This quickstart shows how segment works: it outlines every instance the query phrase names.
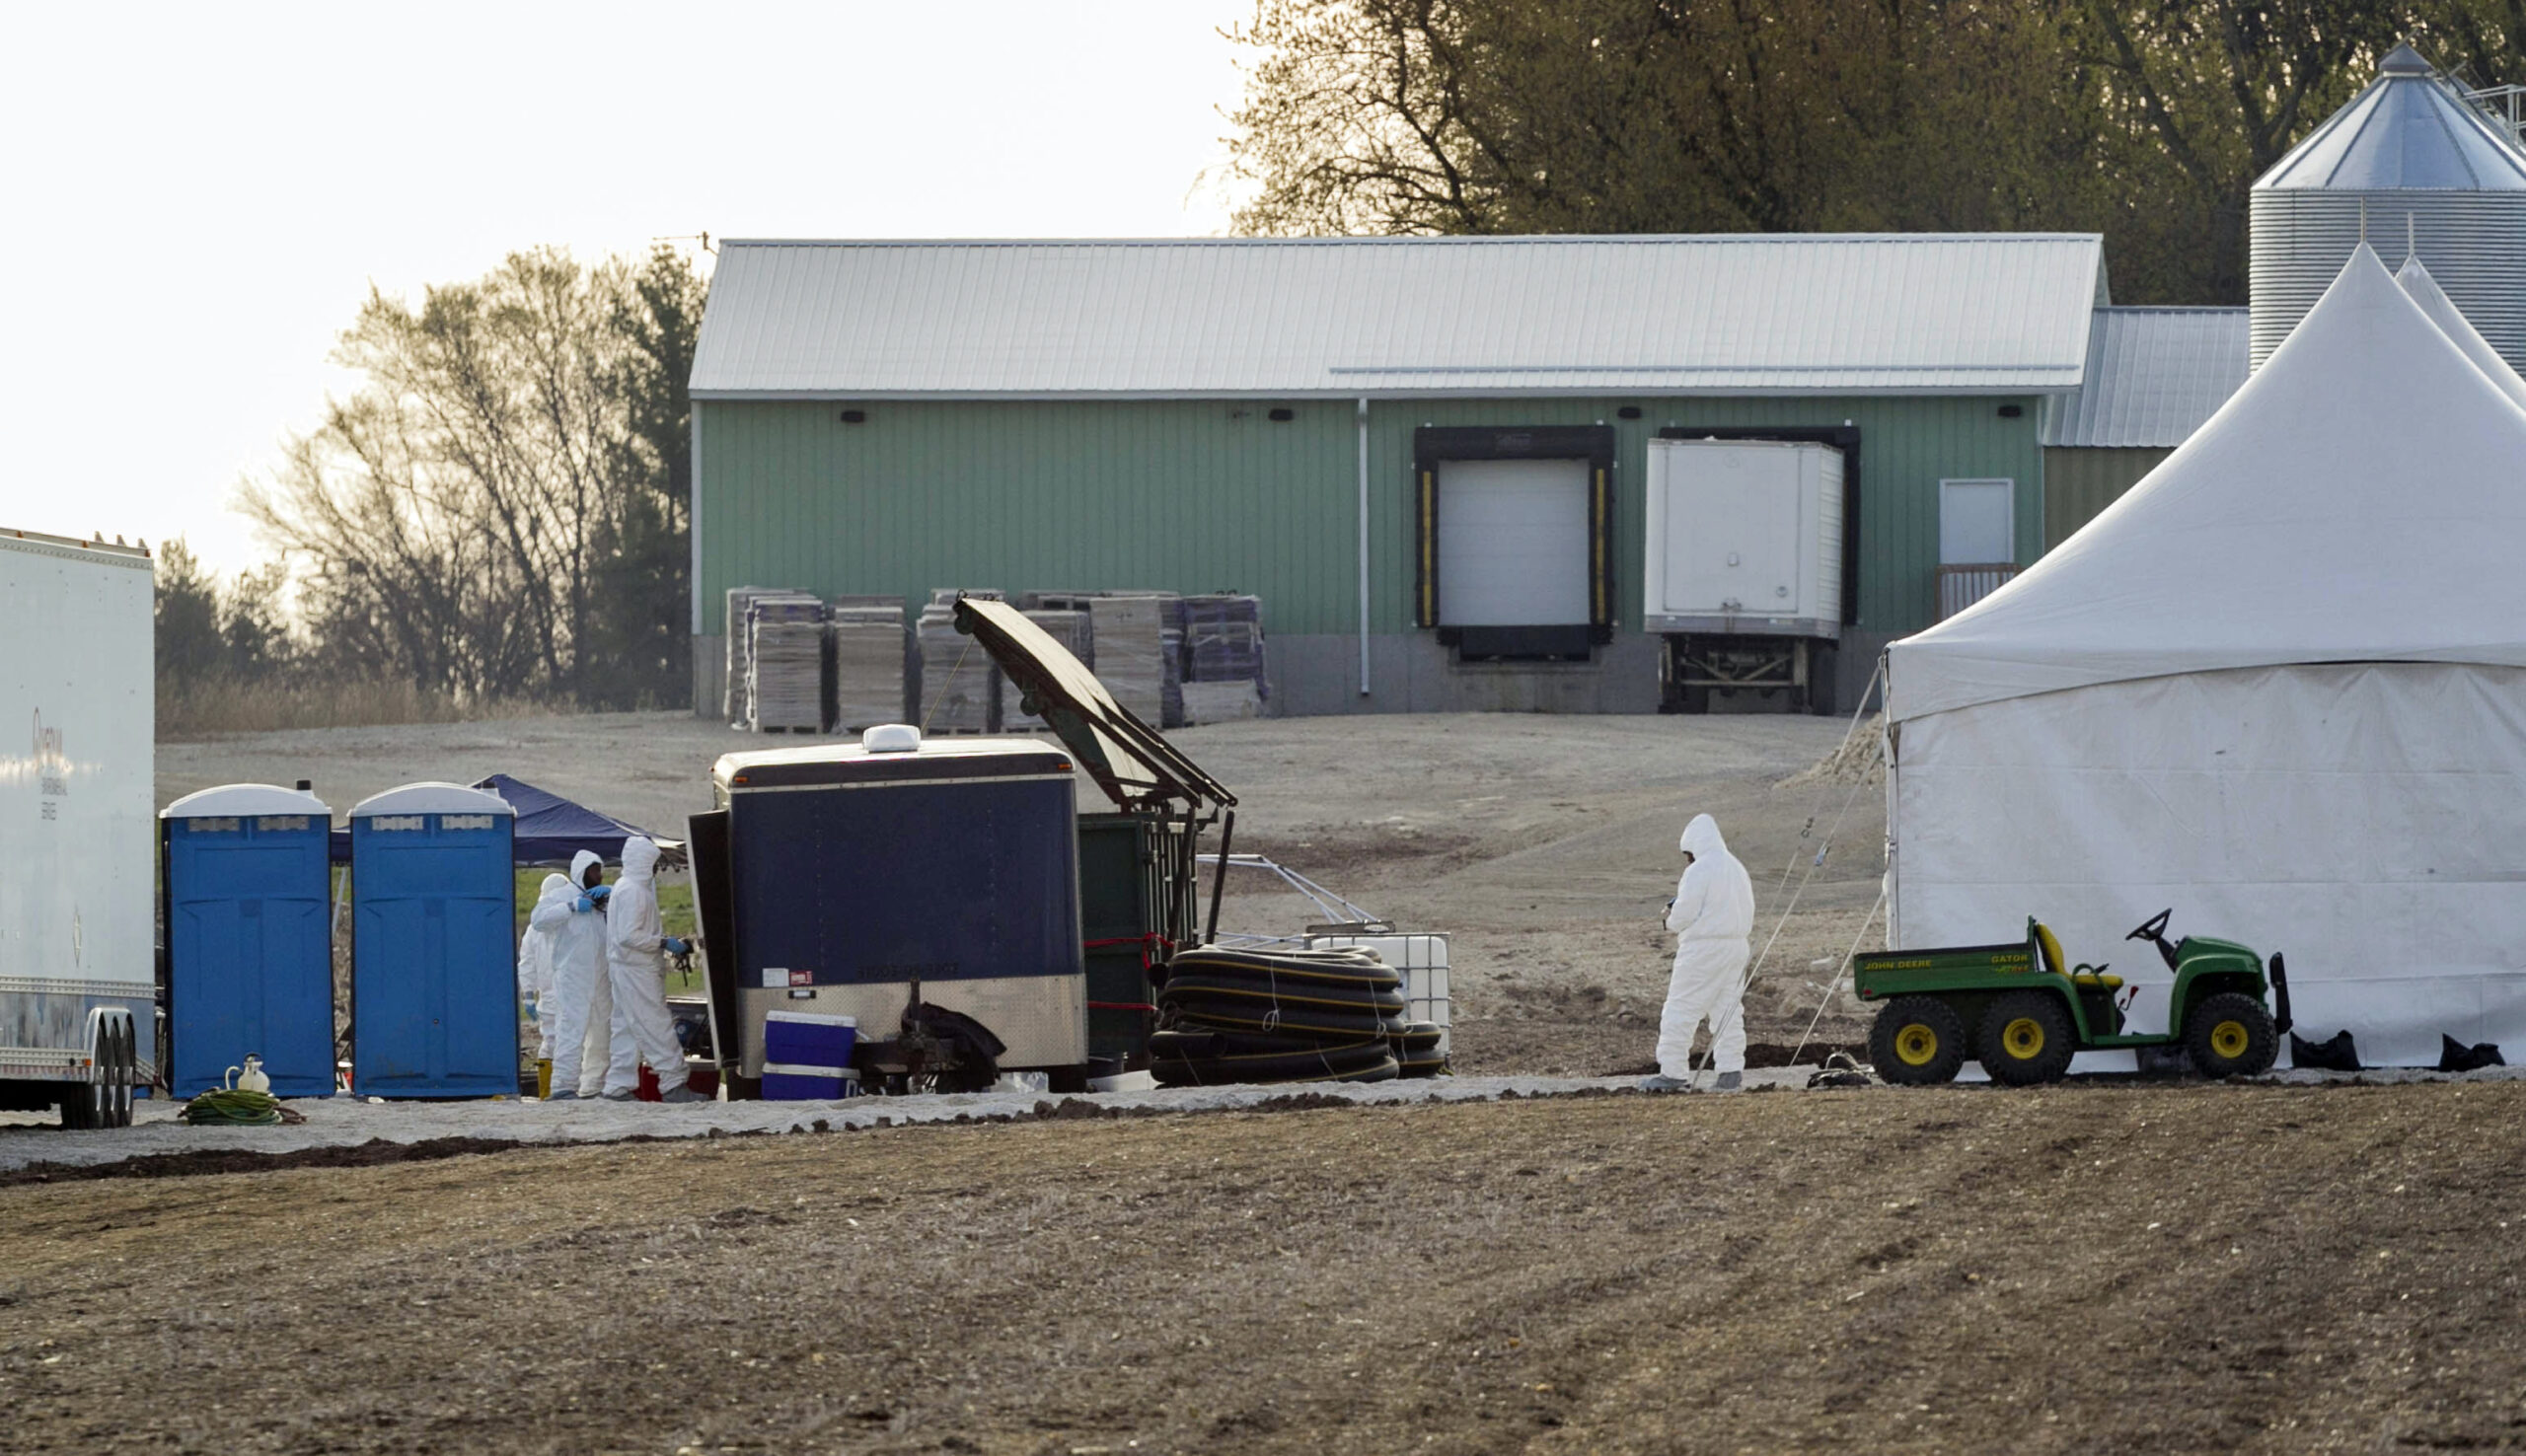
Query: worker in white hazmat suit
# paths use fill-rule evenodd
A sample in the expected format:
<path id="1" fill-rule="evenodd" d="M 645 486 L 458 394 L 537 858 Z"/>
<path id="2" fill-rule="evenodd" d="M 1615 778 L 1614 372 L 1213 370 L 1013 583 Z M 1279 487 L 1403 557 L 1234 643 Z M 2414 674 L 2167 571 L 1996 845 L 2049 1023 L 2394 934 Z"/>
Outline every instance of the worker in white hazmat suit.
<path id="1" fill-rule="evenodd" d="M 1742 1083 L 1746 1045 L 1742 1001 L 1754 910 L 1753 889 L 1746 869 L 1728 850 L 1715 821 L 1707 814 L 1694 816 L 1682 834 L 1680 846 L 1688 861 L 1665 922 L 1679 937 L 1657 1043 L 1658 1073 L 1640 1083 L 1646 1091 L 1689 1090 L 1691 1042 L 1705 1019 L 1711 1028 L 1711 1052 L 1719 1090 L 1736 1090 Z"/>
<path id="2" fill-rule="evenodd" d="M 602 1095 L 610 1100 L 631 1100 L 636 1093 L 638 1063 L 645 1059 L 655 1074 L 663 1102 L 694 1102 L 709 1100 L 686 1087 L 686 1066 L 664 996 L 665 954 L 684 954 L 690 947 L 679 938 L 663 935 L 653 877 L 660 850 L 644 836 L 627 839 L 622 855 L 622 870 L 606 908 L 606 939 L 613 1001 L 611 1055 Z"/>
<path id="3" fill-rule="evenodd" d="M 542 928 L 551 938 L 554 969 L 550 1022 L 554 1048 L 550 1101 L 594 1097 L 601 1091 L 610 1042 L 612 1011 L 602 902 L 611 893 L 602 883 L 603 861 L 595 852 L 582 850 L 574 857 L 563 897 L 540 900 L 530 918 L 530 928 Z"/>
<path id="4" fill-rule="evenodd" d="M 537 1059 L 549 1061 L 554 1055 L 554 1020 L 559 1005 L 553 993 L 553 934 L 535 921 L 531 911 L 529 925 L 521 936 L 517 968 L 520 998 L 528 1006 L 539 1033 Z M 565 876 L 557 873 L 547 875 L 540 889 L 537 910 L 568 901 L 578 893 Z"/>

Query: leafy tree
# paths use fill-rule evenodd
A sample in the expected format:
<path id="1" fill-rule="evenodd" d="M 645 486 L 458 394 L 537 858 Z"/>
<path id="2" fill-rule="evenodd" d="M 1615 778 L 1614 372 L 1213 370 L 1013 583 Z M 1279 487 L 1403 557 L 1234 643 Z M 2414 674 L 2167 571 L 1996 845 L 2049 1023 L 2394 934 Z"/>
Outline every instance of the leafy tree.
<path id="1" fill-rule="evenodd" d="M 516 253 L 482 280 L 427 289 L 418 308 L 374 291 L 335 352 L 366 381 L 349 400 L 330 402 L 323 424 L 290 444 L 280 473 L 246 489 L 243 504 L 270 542 L 302 566 L 301 592 L 315 653 L 341 668 L 406 677 L 418 689 L 467 700 L 547 694 L 593 706 L 674 698 L 683 692 L 684 641 L 663 641 L 651 627 L 657 619 L 678 622 L 690 492 L 684 388 L 703 286 L 672 251 L 658 251 L 636 267 L 618 258 L 587 268 L 556 249 Z"/>
<path id="2" fill-rule="evenodd" d="M 1235 224 L 1251 233 L 1478 233 L 2072 229 L 2106 234 L 2117 297 L 2128 302 L 2244 302 L 2248 191 L 2255 180 L 2370 78 L 2376 58 L 2406 35 L 2482 80 L 2526 37 L 2526 0 L 2034 0 L 2016 5 L 1925 0 L 1260 0 L 1254 21 L 1228 35 L 1255 53 L 1230 143 L 1233 170 L 1257 187 Z"/>
<path id="3" fill-rule="evenodd" d="M 154 568 L 154 652 L 157 677 L 163 682 L 184 687 L 220 668 L 225 657 L 216 580 L 189 550 L 182 537 L 163 542 Z"/>

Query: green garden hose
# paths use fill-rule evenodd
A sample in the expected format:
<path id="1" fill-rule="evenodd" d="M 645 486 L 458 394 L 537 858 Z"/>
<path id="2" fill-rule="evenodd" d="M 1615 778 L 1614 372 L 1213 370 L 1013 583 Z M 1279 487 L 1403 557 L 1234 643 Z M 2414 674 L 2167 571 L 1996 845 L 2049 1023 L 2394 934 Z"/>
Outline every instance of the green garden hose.
<path id="1" fill-rule="evenodd" d="M 272 1126 L 282 1123 L 278 1100 L 268 1093 L 242 1089 L 215 1089 L 203 1093 L 189 1101 L 180 1115 L 181 1120 L 191 1126 Z"/>

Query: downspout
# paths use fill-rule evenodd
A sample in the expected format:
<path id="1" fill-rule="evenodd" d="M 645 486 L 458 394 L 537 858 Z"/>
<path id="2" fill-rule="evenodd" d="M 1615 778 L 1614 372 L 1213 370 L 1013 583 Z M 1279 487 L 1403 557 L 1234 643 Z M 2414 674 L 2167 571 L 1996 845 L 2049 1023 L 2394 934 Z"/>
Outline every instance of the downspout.
<path id="1" fill-rule="evenodd" d="M 1359 606 L 1359 693 L 1365 697 L 1371 694 L 1370 648 L 1371 604 L 1370 559 L 1370 465 L 1369 399 L 1361 396 L 1357 404 L 1358 452 L 1358 578 Z"/>
<path id="2" fill-rule="evenodd" d="M 689 676 L 693 689 L 692 710 L 696 716 L 708 716 L 719 712 L 724 701 L 725 684 L 721 683 L 721 701 L 717 705 L 705 700 L 704 687 L 706 668 L 705 656 L 698 650 L 705 628 L 703 578 L 702 503 L 703 497 L 703 411 L 700 401 L 689 401 L 689 489 L 687 519 L 690 557 L 688 584 L 691 623 L 689 639 Z"/>
<path id="3" fill-rule="evenodd" d="M 689 577 L 689 596 L 691 600 L 691 634 L 696 637 L 704 635 L 705 619 L 703 599 L 702 509 L 702 440 L 703 412 L 698 401 L 690 405 L 690 439 L 688 532 L 690 556 Z"/>

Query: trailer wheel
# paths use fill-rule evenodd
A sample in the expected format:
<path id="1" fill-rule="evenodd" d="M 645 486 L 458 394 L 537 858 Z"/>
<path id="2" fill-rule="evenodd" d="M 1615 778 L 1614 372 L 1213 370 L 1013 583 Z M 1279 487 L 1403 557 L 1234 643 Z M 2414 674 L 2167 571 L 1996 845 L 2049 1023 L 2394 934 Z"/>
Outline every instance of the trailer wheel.
<path id="1" fill-rule="evenodd" d="M 117 1053 L 111 1089 L 111 1127 L 125 1128 L 132 1126 L 136 1096 L 138 1069 L 135 1023 L 126 1019 L 118 1024 L 115 1037 Z"/>
<path id="2" fill-rule="evenodd" d="M 2270 1016 L 2257 999 L 2231 991 L 2211 996 L 2197 1004 L 2188 1019 L 2185 1034 L 2185 1047 L 2196 1069 L 2207 1077 L 2220 1078 L 2261 1073 L 2274 1064 L 2278 1038 Z"/>
<path id="3" fill-rule="evenodd" d="M 1932 996 L 1912 995 L 1894 998 L 1878 1014 L 1870 1033 L 1871 1059 L 1880 1078 L 1897 1085 L 1928 1085 L 1952 1081 L 1966 1057 L 1965 1033 L 1961 1017 L 1944 1001 Z"/>

